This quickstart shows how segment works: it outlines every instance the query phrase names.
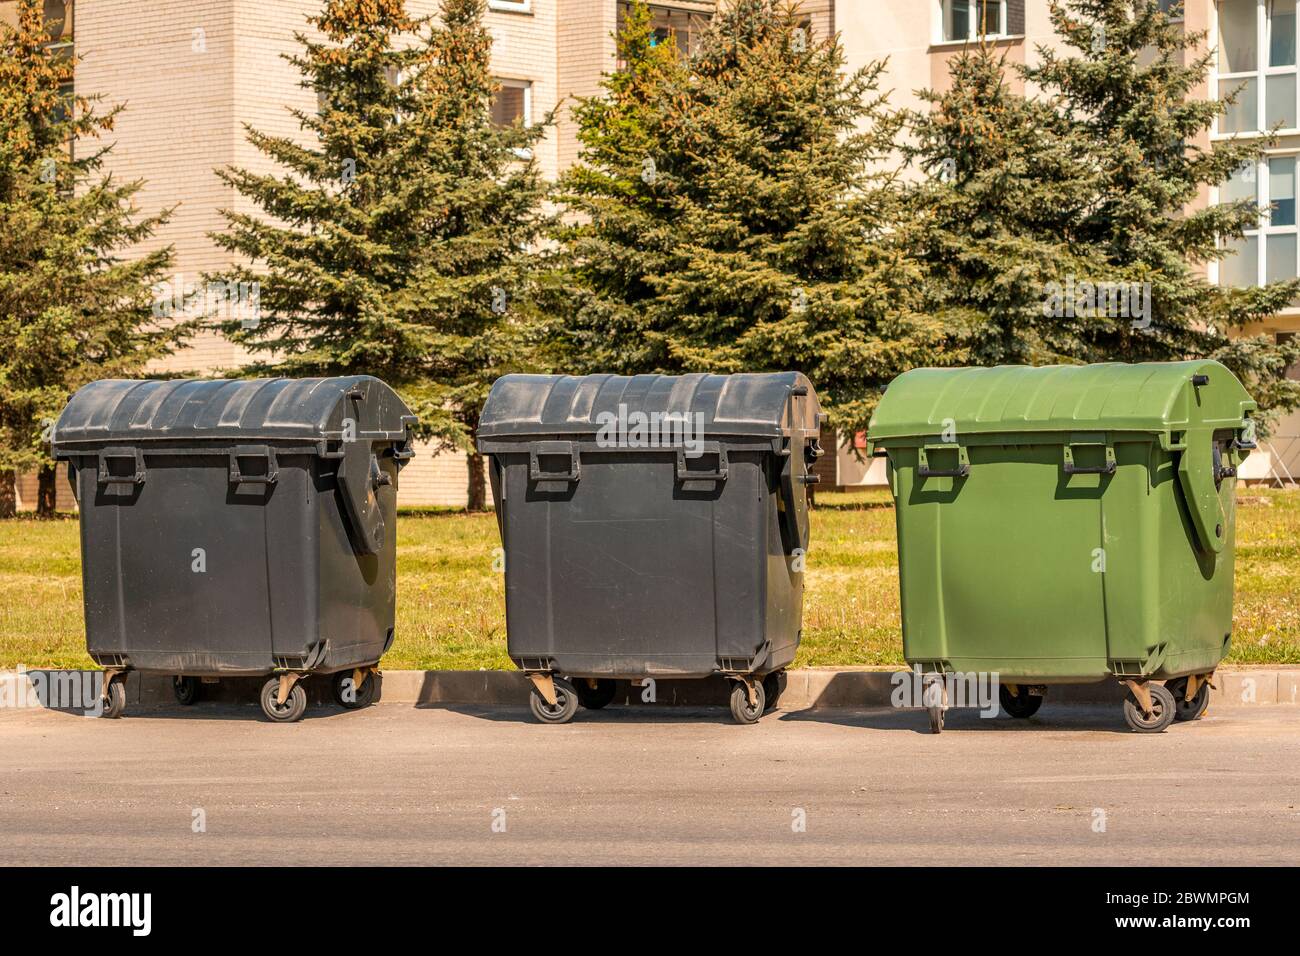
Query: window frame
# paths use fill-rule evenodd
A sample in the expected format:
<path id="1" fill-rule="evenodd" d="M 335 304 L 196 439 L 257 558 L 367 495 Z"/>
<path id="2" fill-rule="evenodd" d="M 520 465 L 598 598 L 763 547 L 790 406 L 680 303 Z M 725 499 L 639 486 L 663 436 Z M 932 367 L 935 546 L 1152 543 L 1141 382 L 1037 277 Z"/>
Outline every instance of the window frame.
<path id="1" fill-rule="evenodd" d="M 519 89 L 523 91 L 523 102 L 521 112 L 522 125 L 526 128 L 533 126 L 532 105 L 533 80 L 514 77 L 493 76 L 493 82 L 503 89 Z"/>
<path id="2" fill-rule="evenodd" d="M 514 77 L 493 76 L 493 81 L 502 88 L 519 89 L 523 91 L 523 101 L 520 119 L 523 128 L 529 128 L 535 125 L 533 119 L 533 80 Z M 515 147 L 514 152 L 517 158 L 523 161 L 527 161 L 533 159 L 533 149 L 526 147 Z"/>
<path id="3" fill-rule="evenodd" d="M 532 14 L 532 0 L 488 0 L 488 10 L 496 12 Z"/>
<path id="4" fill-rule="evenodd" d="M 961 39 L 947 39 L 947 23 L 950 22 L 953 0 L 935 0 L 936 24 L 934 45 L 958 45 L 987 40 L 1003 40 L 1011 37 L 1009 20 L 1010 14 L 1008 0 L 968 0 L 972 8 L 967 38 Z M 999 8 L 999 24 L 997 33 L 980 34 L 978 8 L 981 2 L 996 2 Z"/>
<path id="5" fill-rule="evenodd" d="M 1249 80 L 1256 84 L 1255 128 L 1235 132 L 1221 130 L 1223 116 L 1218 117 L 1211 135 L 1213 139 L 1249 138 L 1262 136 L 1268 128 L 1268 106 L 1267 93 L 1269 77 L 1289 76 L 1293 77 L 1293 94 L 1295 98 L 1295 125 L 1281 128 L 1278 135 L 1289 135 L 1300 132 L 1300 3 L 1295 18 L 1295 45 L 1297 63 L 1278 67 L 1268 66 L 1272 21 L 1267 12 L 1269 0 L 1254 0 L 1256 9 L 1255 38 L 1256 65 L 1254 70 L 1229 73 L 1220 73 L 1219 53 L 1221 34 L 1220 27 L 1222 0 L 1214 0 L 1210 34 L 1207 39 L 1214 56 L 1214 62 L 1210 74 L 1210 98 L 1218 100 L 1227 88 L 1236 89 Z"/>
<path id="6" fill-rule="evenodd" d="M 1255 196 L 1260 212 L 1259 219 L 1255 227 L 1244 230 L 1244 238 L 1257 240 L 1257 255 L 1254 288 L 1267 284 L 1268 244 L 1270 236 L 1290 236 L 1296 239 L 1296 251 L 1295 276 L 1300 276 L 1300 147 L 1272 150 L 1259 158 L 1255 165 Z M 1276 159 L 1293 159 L 1296 165 L 1293 181 L 1293 200 L 1296 204 L 1295 221 L 1289 225 L 1273 225 L 1272 220 L 1272 206 L 1269 162 Z M 1215 260 L 1211 265 L 1209 277 L 1214 285 L 1223 285 L 1221 273 L 1222 260 Z M 1222 203 L 1222 187 L 1215 186 L 1212 198 L 1215 205 Z M 1294 312 L 1299 306 L 1289 305 L 1282 312 Z"/>

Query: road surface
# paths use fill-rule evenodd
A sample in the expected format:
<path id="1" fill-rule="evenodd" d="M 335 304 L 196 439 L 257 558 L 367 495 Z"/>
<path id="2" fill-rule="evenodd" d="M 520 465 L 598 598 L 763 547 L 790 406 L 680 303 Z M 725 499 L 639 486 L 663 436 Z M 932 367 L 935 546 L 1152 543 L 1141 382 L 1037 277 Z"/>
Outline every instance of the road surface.
<path id="1" fill-rule="evenodd" d="M 1129 733 L 1117 708 L 1048 706 L 1032 721 L 982 720 L 967 712 L 950 712 L 947 732 L 931 736 L 923 713 L 882 710 L 773 713 L 756 726 L 738 726 L 722 709 L 645 708 L 584 712 L 562 728 L 533 724 L 524 709 L 430 708 L 385 703 L 359 713 L 318 706 L 299 725 L 268 725 L 254 706 L 230 704 L 134 711 L 116 722 L 41 710 L 0 712 L 0 864 L 630 864 L 785 863 L 818 864 L 1294 864 L 1300 849 L 1300 707 L 1235 708 L 1151 737 Z"/>

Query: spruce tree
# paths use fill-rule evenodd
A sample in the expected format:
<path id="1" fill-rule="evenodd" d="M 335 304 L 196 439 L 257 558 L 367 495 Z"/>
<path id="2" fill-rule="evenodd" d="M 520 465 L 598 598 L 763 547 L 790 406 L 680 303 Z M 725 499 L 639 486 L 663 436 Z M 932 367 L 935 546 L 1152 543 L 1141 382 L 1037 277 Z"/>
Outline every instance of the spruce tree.
<path id="1" fill-rule="evenodd" d="M 0 23 L 0 474 L 6 487 L 0 498 L 11 502 L 14 471 L 38 468 L 38 514 L 51 515 L 55 508 L 55 468 L 48 449 L 53 423 L 76 388 L 100 378 L 141 376 L 150 360 L 172 353 L 194 330 L 192 323 L 158 323 L 153 314 L 153 290 L 172 261 L 170 247 L 138 255 L 132 250 L 166 221 L 167 213 L 140 217 L 132 202 L 142 183 L 118 183 L 102 171 L 110 146 L 95 141 L 111 132 L 119 108 L 99 109 L 100 98 L 67 94 L 78 59 L 65 52 L 52 53 L 41 0 L 19 0 L 16 26 Z"/>
<path id="2" fill-rule="evenodd" d="M 1276 344 L 1266 336 L 1243 334 L 1246 327 L 1282 309 L 1300 293 L 1298 280 L 1235 290 L 1206 281 L 1201 268 L 1225 255 L 1226 244 L 1259 221 L 1260 212 L 1253 201 L 1192 208 L 1207 188 L 1220 184 L 1245 163 L 1255 163 L 1269 142 L 1258 140 L 1213 141 L 1207 148 L 1194 145 L 1227 109 L 1222 102 L 1194 97 L 1194 91 L 1205 86 L 1213 54 L 1195 52 L 1205 41 L 1205 33 L 1186 32 L 1159 10 L 1156 0 L 1051 0 L 1050 13 L 1055 32 L 1067 46 L 1064 54 L 1042 49 L 1038 66 L 1021 70 L 1025 79 L 1058 101 L 1074 135 L 1085 141 L 1098 176 L 1089 214 L 1082 221 L 1082 240 L 1121 278 L 1152 283 L 1152 327 L 1134 330 L 1131 323 L 1096 324 L 1080 330 L 1078 357 L 1088 361 L 1119 358 L 1128 361 L 1206 357 L 1220 360 L 1240 377 L 1265 410 L 1282 411 L 1300 404 L 1300 383 L 1286 379 L 1286 369 L 1300 358 L 1300 347 Z"/>
<path id="3" fill-rule="evenodd" d="M 1061 361 L 1071 346 L 1066 322 L 1044 316 L 1044 289 L 1061 275 L 1091 275 L 1092 262 L 1077 252 L 1078 236 L 1073 224 L 1087 213 L 1094 176 L 1082 143 L 1071 137 L 1067 122 L 1050 106 L 1019 95 L 1008 86 L 1006 58 L 988 45 L 957 53 L 949 63 L 951 86 L 943 93 L 923 89 L 919 94 L 928 109 L 907 113 L 910 137 L 903 151 L 919 173 L 908 193 L 909 214 L 903 227 L 908 248 L 924 269 L 926 306 L 941 319 L 973 365 L 1042 364 Z"/>
<path id="4" fill-rule="evenodd" d="M 942 326 L 914 308 L 919 273 L 894 235 L 901 191 L 883 164 L 901 124 L 878 87 L 883 63 L 846 75 L 838 39 L 811 36 L 796 5 L 782 0 L 737 0 L 718 9 L 688 62 L 679 57 L 672 43 L 656 44 L 644 3 L 632 3 L 617 44 L 623 69 L 605 78 L 602 95 L 581 100 L 576 109 L 582 148 L 579 166 L 563 178 L 562 194 L 580 215 L 558 232 L 565 287 L 551 339 L 557 364 L 574 371 L 662 372 L 803 370 L 816 385 L 833 425 L 848 432 L 865 427 L 882 387 L 907 367 L 941 362 Z"/>
<path id="5" fill-rule="evenodd" d="M 945 167 L 957 173 L 946 181 L 926 180 L 911 193 L 930 305 L 960 313 L 979 362 L 1169 361 L 1195 357 L 1216 358 L 1233 369 L 1267 410 L 1290 409 L 1300 398 L 1300 386 L 1284 377 L 1298 350 L 1243 331 L 1251 324 L 1277 311 L 1300 292 L 1297 281 L 1243 289 L 1217 287 L 1205 278 L 1205 266 L 1227 254 L 1224 246 L 1257 221 L 1260 213 L 1252 201 L 1197 207 L 1200 195 L 1261 155 L 1267 140 L 1221 140 L 1198 146 L 1225 106 L 1193 95 L 1206 79 L 1212 57 L 1197 51 L 1205 37 L 1171 22 L 1153 0 L 1052 0 L 1049 10 L 1060 47 L 1038 47 L 1036 65 L 1016 68 L 1033 96 L 1013 94 L 996 76 L 996 59 L 980 50 L 953 59 L 951 91 L 927 95 L 934 112 L 911 118 L 916 140 L 911 156 L 925 172 Z M 1142 316 L 1100 295 L 1107 285 L 1146 298 Z"/>
<path id="6" fill-rule="evenodd" d="M 290 59 L 320 103 L 318 111 L 292 111 L 306 135 L 302 140 L 247 130 L 249 141 L 279 168 L 272 174 L 232 168 L 219 174 L 265 215 L 225 212 L 229 230 L 212 238 L 244 262 L 219 279 L 258 284 L 258 323 L 229 321 L 226 333 L 259 356 L 245 371 L 283 375 L 373 374 L 395 386 L 421 418 L 423 436 L 471 451 L 482 402 L 497 375 L 527 367 L 534 263 L 528 250 L 546 223 L 540 206 L 545 193 L 531 152 L 548 125 L 494 127 L 489 109 L 496 86 L 490 68 L 491 38 L 483 24 L 484 0 L 444 0 L 439 20 L 411 18 L 402 0 L 329 0 L 311 22 L 324 38 L 297 37 L 303 51 Z M 486 507 L 482 458 L 470 451 L 468 507 Z"/>

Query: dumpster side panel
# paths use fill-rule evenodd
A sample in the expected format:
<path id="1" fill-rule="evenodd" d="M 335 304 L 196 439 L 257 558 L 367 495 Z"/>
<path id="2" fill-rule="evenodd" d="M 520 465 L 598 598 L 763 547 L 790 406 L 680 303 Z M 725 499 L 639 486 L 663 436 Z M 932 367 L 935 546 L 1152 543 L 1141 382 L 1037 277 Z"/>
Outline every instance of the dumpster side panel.
<path id="1" fill-rule="evenodd" d="M 270 667 L 271 621 L 268 569 L 263 549 L 267 536 L 267 509 L 261 484 L 245 495 L 229 484 L 226 457 L 154 454 L 147 458 L 146 480 L 124 496 L 94 484 L 93 470 L 82 470 L 85 540 L 93 542 L 86 553 L 88 651 L 95 657 L 126 652 L 135 669 L 197 675 L 265 672 Z M 289 467 L 281 473 L 286 485 L 301 484 L 302 469 Z M 220 521 L 212 521 L 213 502 L 223 502 Z"/>
<path id="2" fill-rule="evenodd" d="M 546 666 L 573 676 L 703 676 L 717 670 L 719 658 L 754 660 L 764 643 L 762 603 L 764 516 L 754 503 L 762 497 L 764 476 L 758 455 L 734 457 L 726 481 L 689 483 L 692 491 L 676 480 L 676 459 L 672 453 L 622 451 L 583 455 L 580 481 L 530 481 L 527 454 L 501 454 L 509 654 L 526 670 Z"/>
<path id="3" fill-rule="evenodd" d="M 900 504 L 898 515 L 905 657 L 910 663 L 968 671 L 995 671 L 1004 675 L 1062 682 L 1097 680 L 1106 674 L 1106 627 L 1102 574 L 1092 571 L 1102 535 L 1101 475 L 1074 475 L 1066 482 L 1060 468 L 1060 444 L 974 445 L 969 448 L 970 472 L 967 477 L 918 476 L 919 449 L 891 446 Z M 1043 641 L 1044 621 L 1052 628 L 1051 641 Z"/>

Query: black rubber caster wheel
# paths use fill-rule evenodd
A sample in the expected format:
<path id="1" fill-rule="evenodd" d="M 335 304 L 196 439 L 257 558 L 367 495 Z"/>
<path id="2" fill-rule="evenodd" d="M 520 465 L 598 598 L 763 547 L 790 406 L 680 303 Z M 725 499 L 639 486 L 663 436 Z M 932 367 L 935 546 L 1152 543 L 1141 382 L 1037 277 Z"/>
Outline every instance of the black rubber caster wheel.
<path id="1" fill-rule="evenodd" d="M 1208 683 L 1201 683 L 1191 701 L 1186 700 L 1186 691 L 1188 679 L 1184 677 L 1166 682 L 1164 687 L 1170 691 L 1175 703 L 1175 720 L 1181 722 L 1199 719 L 1207 710 L 1210 699 L 1210 687 Z"/>
<path id="2" fill-rule="evenodd" d="M 124 712 L 126 707 L 125 678 L 119 678 L 110 682 L 106 690 L 106 698 L 103 703 L 103 709 L 101 714 L 102 718 L 115 719 L 120 718 Z"/>
<path id="3" fill-rule="evenodd" d="M 733 685 L 730 696 L 730 709 L 734 720 L 741 724 L 756 724 L 761 717 L 765 709 L 766 694 L 762 682 L 755 682 L 753 685 L 755 701 L 751 704 L 745 683 L 737 680 Z"/>
<path id="4" fill-rule="evenodd" d="M 571 720 L 578 710 L 580 700 L 576 689 L 568 680 L 554 677 L 553 681 L 556 703 L 552 705 L 546 701 L 535 687 L 531 691 L 529 701 L 530 711 L 539 722 L 547 724 L 564 724 Z"/>
<path id="5" fill-rule="evenodd" d="M 777 707 L 781 696 L 786 686 L 787 676 L 784 670 L 768 674 L 763 679 L 762 683 L 765 695 L 765 711 L 772 711 Z"/>
<path id="6" fill-rule="evenodd" d="M 191 706 L 201 699 L 202 685 L 198 678 L 190 676 L 178 676 L 173 678 L 172 688 L 177 703 L 184 706 Z"/>
<path id="7" fill-rule="evenodd" d="M 929 722 L 931 734 L 940 734 L 944 730 L 947 705 L 947 690 L 946 685 L 942 680 L 926 682 L 923 686 L 923 702 L 926 706 Z"/>
<path id="8" fill-rule="evenodd" d="M 999 701 L 1002 708 L 1010 717 L 1020 719 L 1032 717 L 1039 709 L 1043 700 L 1043 696 L 1030 694 L 1027 688 L 1022 685 L 1018 687 L 1018 694 L 1013 696 L 1005 685 L 999 685 Z"/>
<path id="9" fill-rule="evenodd" d="M 944 726 L 944 708 L 940 707 L 931 707 L 927 708 L 931 733 L 936 734 L 942 733 Z"/>
<path id="10" fill-rule="evenodd" d="M 586 709 L 597 710 L 605 707 L 613 701 L 617 693 L 617 682 L 611 679 L 596 679 L 594 689 L 588 679 L 579 678 L 573 683 L 581 706 Z"/>
<path id="11" fill-rule="evenodd" d="M 296 722 L 304 716 L 307 705 L 307 693 L 301 681 L 295 683 L 285 703 L 280 705 L 277 701 L 279 692 L 279 678 L 272 677 L 263 685 L 260 695 L 260 704 L 265 715 L 273 722 L 287 723 Z"/>
<path id="12" fill-rule="evenodd" d="M 1165 686 L 1151 683 L 1146 686 L 1151 696 L 1152 710 L 1149 715 L 1145 714 L 1131 691 L 1127 694 L 1124 704 L 1124 714 L 1126 721 L 1132 730 L 1143 733 L 1162 733 L 1174 720 L 1176 708 L 1173 696 Z"/>
<path id="13" fill-rule="evenodd" d="M 345 670 L 334 674 L 331 681 L 331 686 L 334 699 L 341 706 L 347 709 L 361 709 L 377 702 L 382 677 L 374 671 L 367 671 L 359 687 L 354 687 L 354 670 Z"/>

